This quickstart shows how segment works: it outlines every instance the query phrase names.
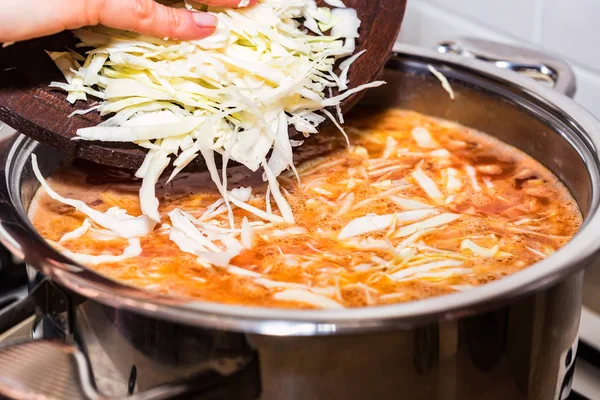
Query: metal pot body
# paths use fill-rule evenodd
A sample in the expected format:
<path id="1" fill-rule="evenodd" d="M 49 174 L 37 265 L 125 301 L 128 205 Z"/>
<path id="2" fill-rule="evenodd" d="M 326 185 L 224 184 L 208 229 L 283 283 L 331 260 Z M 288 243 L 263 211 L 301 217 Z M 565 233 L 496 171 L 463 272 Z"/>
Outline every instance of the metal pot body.
<path id="1" fill-rule="evenodd" d="M 27 139 L 8 135 L 0 143 L 6 188 L 0 186 L 0 237 L 6 246 L 70 293 L 65 296 L 41 296 L 47 323 L 41 325 L 44 335 L 57 325 L 69 337 L 74 337 L 88 357 L 98 390 L 118 397 L 194 376 L 207 369 L 235 370 L 244 363 L 235 360 L 257 357 L 262 399 L 388 399 L 563 399 L 568 390 L 574 359 L 582 296 L 582 270 L 594 265 L 600 242 L 600 232 L 592 226 L 599 221 L 600 166 L 595 150 L 600 143 L 600 124 L 565 97 L 512 74 L 496 72 L 480 62 L 436 55 L 407 47 L 389 62 L 385 72 L 386 86 L 369 92 L 363 101 L 368 104 L 399 107 L 450 120 L 490 134 L 527 152 L 555 173 L 571 191 L 587 219 L 581 231 L 565 248 L 526 270 L 480 288 L 458 294 L 395 306 L 324 312 L 307 312 L 187 303 L 124 287 L 70 263 L 45 244 L 22 218 L 37 187 L 29 165 L 29 153 L 36 151 L 43 174 L 47 175 L 63 161 L 59 153 Z M 450 78 L 457 99 L 452 101 L 428 68 L 430 64 Z M 255 394 L 240 383 L 240 392 L 233 399 Z M 54 299 L 65 313 L 43 303 Z"/>
<path id="2" fill-rule="evenodd" d="M 600 319 L 600 266 L 588 269 L 585 274 L 584 289 L 584 306 L 594 315 L 596 319 Z M 596 344 L 598 339 L 595 340 Z"/>
<path id="3" fill-rule="evenodd" d="M 262 388 L 260 400 L 300 399 L 367 399 L 522 400 L 564 399 L 569 390 L 574 367 L 581 302 L 582 273 L 578 273 L 550 288 L 501 308 L 474 316 L 432 323 L 417 327 L 354 335 L 299 337 L 280 337 L 234 333 L 215 329 L 208 330 L 164 321 L 117 309 L 89 300 L 78 306 L 75 319 L 77 337 L 89 358 L 97 387 L 104 394 L 123 397 L 131 386 L 139 393 L 170 382 L 188 378 L 207 366 L 202 360 L 243 352 L 246 343 L 256 351 Z M 238 388 L 236 399 L 251 399 L 255 389 L 252 383 Z"/>

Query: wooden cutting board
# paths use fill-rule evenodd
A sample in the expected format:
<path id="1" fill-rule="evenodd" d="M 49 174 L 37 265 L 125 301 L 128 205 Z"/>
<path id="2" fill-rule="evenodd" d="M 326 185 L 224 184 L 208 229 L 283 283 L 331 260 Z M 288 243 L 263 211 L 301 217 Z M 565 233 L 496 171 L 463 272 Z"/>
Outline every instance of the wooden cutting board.
<path id="1" fill-rule="evenodd" d="M 77 129 L 96 125 L 103 120 L 97 112 L 68 117 L 75 109 L 87 109 L 97 100 L 91 99 L 87 102 L 78 101 L 74 106 L 65 101 L 67 94 L 61 90 L 48 87 L 51 81 L 64 81 L 64 77 L 44 51 L 65 51 L 66 46 L 74 50 L 77 39 L 68 31 L 53 36 L 18 43 L 0 50 L 0 120 L 22 133 L 38 141 L 56 148 L 71 158 L 80 158 L 115 167 L 135 169 L 141 165 L 146 151 L 133 144 L 78 141 L 71 140 L 76 134 Z M 357 44 L 357 52 L 366 49 L 367 53 L 358 59 L 352 66 L 349 73 L 350 87 L 354 87 L 376 79 L 388 58 L 399 31 L 406 6 L 406 0 L 346 0 L 345 5 L 356 9 L 361 20 L 360 37 Z M 342 112 L 347 112 L 359 99 L 362 93 L 357 93 L 341 103 Z M 195 168 L 202 168 L 201 163 L 197 163 Z"/>

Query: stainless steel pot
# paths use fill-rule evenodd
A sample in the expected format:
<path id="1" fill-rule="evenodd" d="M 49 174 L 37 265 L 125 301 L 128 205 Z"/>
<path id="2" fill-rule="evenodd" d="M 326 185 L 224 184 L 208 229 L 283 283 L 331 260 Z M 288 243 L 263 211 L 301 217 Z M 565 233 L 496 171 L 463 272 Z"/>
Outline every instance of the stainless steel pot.
<path id="1" fill-rule="evenodd" d="M 440 54 L 406 46 L 399 47 L 385 69 L 386 87 L 369 92 L 363 102 L 404 108 L 455 121 L 488 133 L 527 152 L 552 170 L 567 186 L 584 212 L 585 223 L 573 240 L 557 253 L 517 274 L 470 291 L 405 304 L 349 310 L 299 311 L 232 306 L 167 297 L 123 286 L 71 262 L 48 246 L 29 224 L 25 212 L 38 185 L 30 170 L 29 155 L 36 152 L 43 173 L 48 176 L 62 161 L 59 153 L 17 134 L 5 135 L 0 143 L 0 241 L 50 281 L 35 284 L 32 294 L 49 324 L 41 325 L 41 330 L 57 329 L 65 339 L 61 342 L 38 340 L 0 348 L 0 393 L 20 397 L 42 392 L 60 398 L 99 398 L 98 392 L 115 397 L 135 393 L 134 398 L 168 398 L 193 391 L 202 398 L 237 398 L 288 399 L 564 399 L 569 390 L 576 348 L 581 304 L 583 269 L 594 265 L 600 244 L 600 163 L 595 149 L 600 145 L 600 123 L 561 93 L 512 72 L 503 71 L 476 58 L 543 76 L 556 88 L 572 95 L 575 86 L 569 67 L 549 59 L 541 65 L 526 63 L 522 57 L 511 65 L 497 49 L 488 46 L 486 54 L 467 50 L 458 43 L 447 43 L 440 49 L 465 55 Z M 428 70 L 430 64 L 449 78 L 457 96 L 453 102 Z"/>

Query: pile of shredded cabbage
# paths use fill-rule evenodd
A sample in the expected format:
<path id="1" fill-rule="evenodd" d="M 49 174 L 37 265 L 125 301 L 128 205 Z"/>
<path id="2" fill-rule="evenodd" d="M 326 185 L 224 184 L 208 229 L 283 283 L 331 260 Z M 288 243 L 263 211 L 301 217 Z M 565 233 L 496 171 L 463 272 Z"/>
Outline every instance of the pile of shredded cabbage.
<path id="1" fill-rule="evenodd" d="M 154 186 L 171 161 L 175 168 L 168 180 L 172 179 L 196 157 L 202 155 L 227 207 L 233 229 L 232 203 L 238 205 L 244 202 L 228 192 L 225 174 L 220 174 L 215 166 L 214 151 L 222 156 L 224 170 L 229 160 L 234 160 L 254 171 L 262 168 L 280 215 L 271 211 L 249 210 L 262 219 L 266 214 L 289 223 L 294 223 L 294 216 L 278 185 L 277 176 L 293 165 L 292 147 L 303 143 L 288 138 L 289 125 L 306 136 L 317 133 L 317 126 L 328 117 L 338 125 L 344 122 L 339 106 L 342 100 L 356 92 L 383 84 L 381 80 L 349 89 L 347 76 L 350 66 L 364 51 L 354 54 L 360 21 L 355 10 L 348 8 L 339 0 L 327 0 L 333 8 L 317 7 L 315 0 L 260 0 L 256 6 L 240 9 L 202 7 L 218 17 L 219 23 L 215 33 L 207 38 L 190 42 L 148 37 L 134 33 L 101 27 L 81 29 L 74 32 L 81 41 L 78 47 L 91 48 L 84 57 L 73 51 L 48 53 L 65 76 L 67 83 L 54 82 L 50 85 L 68 91 L 68 101 L 87 100 L 87 95 L 100 99 L 100 103 L 78 114 L 95 111 L 112 116 L 97 126 L 78 130 L 76 139 L 93 141 L 132 142 L 150 150 L 135 176 L 143 179 L 140 194 L 141 209 L 150 229 L 161 221 Z M 192 9 L 199 6 L 178 1 L 174 6 Z M 337 74 L 333 65 L 344 57 Z M 333 89 L 338 89 L 336 97 L 331 95 Z"/>

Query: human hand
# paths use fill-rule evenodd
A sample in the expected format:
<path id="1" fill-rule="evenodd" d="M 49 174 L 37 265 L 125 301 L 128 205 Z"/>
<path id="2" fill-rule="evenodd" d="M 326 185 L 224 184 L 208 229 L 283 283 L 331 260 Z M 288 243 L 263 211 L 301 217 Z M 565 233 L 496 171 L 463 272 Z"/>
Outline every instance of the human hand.
<path id="1" fill-rule="evenodd" d="M 9 43 L 53 34 L 65 30 L 100 24 L 113 28 L 134 31 L 139 33 L 162 38 L 166 37 L 184 40 L 200 39 L 213 33 L 217 24 L 217 18 L 211 14 L 171 8 L 159 4 L 152 0 L 0 0 L 0 43 Z M 200 3 L 216 6 L 235 7 L 242 5 L 254 5 L 258 0 L 250 0 L 247 4 L 242 0 L 196 0 Z"/>

